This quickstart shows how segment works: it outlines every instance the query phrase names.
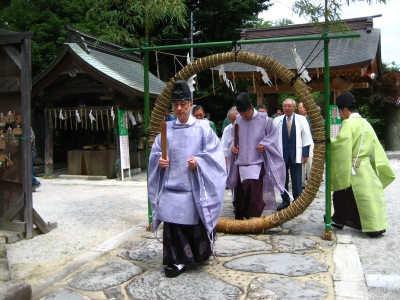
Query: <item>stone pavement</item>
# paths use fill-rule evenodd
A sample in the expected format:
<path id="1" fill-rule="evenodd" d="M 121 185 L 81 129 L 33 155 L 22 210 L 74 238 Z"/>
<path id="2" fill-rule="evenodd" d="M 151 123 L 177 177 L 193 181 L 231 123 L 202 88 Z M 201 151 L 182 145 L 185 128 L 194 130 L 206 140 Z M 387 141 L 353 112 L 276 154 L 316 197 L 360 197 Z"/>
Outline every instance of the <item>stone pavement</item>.
<path id="1" fill-rule="evenodd" d="M 277 228 L 274 228 L 263 234 L 252 234 L 232 235 L 219 233 L 215 249 L 218 256 L 209 260 L 208 264 L 191 266 L 181 275 L 175 278 L 166 278 L 163 273 L 162 256 L 162 245 L 154 236 L 146 230 L 147 222 L 143 221 L 76 257 L 62 268 L 30 286 L 29 282 L 8 281 L 13 275 L 0 277 L 0 299 L 30 299 L 25 297 L 7 297 L 2 294 L 10 291 L 5 288 L 19 287 L 25 291 L 32 287 L 32 299 L 76 300 L 87 299 L 251 299 L 369 299 L 369 292 L 361 261 L 351 235 L 332 229 L 332 241 L 325 241 L 321 239 L 324 229 L 323 217 L 325 206 L 324 182 L 314 201 L 303 214 Z M 233 211 L 229 190 L 226 190 L 223 217 L 233 218 Z M 394 289 L 400 290 L 400 284 L 396 281 L 398 277 L 392 277 Z M 145 172 L 134 176 L 133 180 L 144 180 Z M 393 298 L 380 297 L 380 299 L 396 299 L 399 294 L 395 292 Z M 162 238 L 162 231 L 159 229 L 157 236 Z M 0 261 L 4 273 L 4 261 Z M 398 161 L 398 155 L 391 159 Z M 264 213 L 271 214 L 271 210 Z"/>

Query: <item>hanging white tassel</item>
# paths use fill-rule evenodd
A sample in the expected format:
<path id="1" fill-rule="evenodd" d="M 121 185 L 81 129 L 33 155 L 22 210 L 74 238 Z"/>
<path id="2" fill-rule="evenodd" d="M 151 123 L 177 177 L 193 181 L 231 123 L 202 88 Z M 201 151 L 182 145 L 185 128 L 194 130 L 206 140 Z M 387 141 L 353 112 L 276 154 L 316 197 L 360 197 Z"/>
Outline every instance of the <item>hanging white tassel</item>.
<path id="1" fill-rule="evenodd" d="M 132 111 L 128 111 L 128 116 L 130 120 L 132 125 L 134 126 L 137 125 L 136 121 L 133 115 Z"/>
<path id="2" fill-rule="evenodd" d="M 234 87 L 232 83 L 228 78 L 224 70 L 224 66 L 222 64 L 221 67 L 219 70 L 219 76 L 222 76 L 223 80 L 226 84 L 228 88 L 230 88 L 234 93 Z"/>
<path id="3" fill-rule="evenodd" d="M 78 110 L 76 110 L 76 118 L 78 123 L 82 122 L 81 121 L 80 116 Z"/>
<path id="4" fill-rule="evenodd" d="M 140 114 L 138 111 L 137 119 L 138 117 L 138 122 L 141 123 L 142 123 L 142 119 Z"/>
<path id="5" fill-rule="evenodd" d="M 299 74 L 301 74 L 300 77 L 304 82 L 308 82 L 311 81 L 311 77 L 308 75 L 308 71 L 306 69 L 303 65 L 303 62 L 299 55 L 297 53 L 295 45 L 294 44 L 294 48 L 292 50 L 296 64 L 297 68 Z"/>
<path id="6" fill-rule="evenodd" d="M 111 115 L 113 122 L 115 118 L 114 110 L 113 112 L 113 106 L 111 109 Z"/>
<path id="7" fill-rule="evenodd" d="M 222 64 L 221 67 L 219 70 L 219 76 L 223 76 L 225 74 L 224 67 Z"/>
<path id="8" fill-rule="evenodd" d="M 257 66 L 256 72 L 261 72 L 263 76 L 262 77 L 263 80 L 265 84 L 269 84 L 267 85 L 272 86 L 273 84 L 269 78 L 267 72 L 262 68 Z"/>
<path id="9" fill-rule="evenodd" d="M 352 167 L 352 175 L 356 175 L 356 173 L 354 167 Z"/>
<path id="10" fill-rule="evenodd" d="M 92 109 L 89 114 L 89 117 L 92 124 L 94 120 L 95 122 L 96 120 L 95 118 L 92 114 Z"/>
<path id="11" fill-rule="evenodd" d="M 189 51 L 187 54 L 187 63 L 188 65 L 192 63 L 191 58 L 189 54 Z"/>
<path id="12" fill-rule="evenodd" d="M 62 113 L 62 109 L 61 108 L 59 115 L 59 119 L 64 120 L 65 120 L 65 119 Z"/>
<path id="13" fill-rule="evenodd" d="M 187 81 L 189 88 L 191 92 L 195 91 L 194 84 L 196 84 L 196 81 L 193 79 L 196 77 L 196 73 L 195 75 L 191 76 Z"/>

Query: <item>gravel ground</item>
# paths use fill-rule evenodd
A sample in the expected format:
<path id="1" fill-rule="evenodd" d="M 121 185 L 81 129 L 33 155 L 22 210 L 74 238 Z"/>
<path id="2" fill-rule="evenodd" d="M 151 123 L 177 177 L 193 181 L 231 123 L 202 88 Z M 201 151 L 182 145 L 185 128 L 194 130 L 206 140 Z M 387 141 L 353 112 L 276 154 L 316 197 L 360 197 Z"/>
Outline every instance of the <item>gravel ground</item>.
<path id="1" fill-rule="evenodd" d="M 365 275 L 371 274 L 394 275 L 400 276 L 398 256 L 398 250 L 400 247 L 400 228 L 398 222 L 400 218 L 399 196 L 400 176 L 400 163 L 398 159 L 391 159 L 391 164 L 395 172 L 397 177 L 384 191 L 385 197 L 387 202 L 387 206 L 389 226 L 386 233 L 382 237 L 374 239 L 369 238 L 362 232 L 346 227 L 339 233 L 351 236 L 352 242 L 356 245 L 363 269 Z M 369 299 L 396 300 L 400 299 L 400 290 L 392 290 L 380 288 L 369 288 Z"/>
<path id="2" fill-rule="evenodd" d="M 29 240 L 23 240 L 13 244 L 7 245 L 7 251 L 12 277 L 21 280 L 26 280 L 32 284 L 44 277 L 56 272 L 64 265 L 74 258 L 135 225 L 146 222 L 147 218 L 147 188 L 145 182 L 107 180 L 101 181 L 75 180 L 62 180 L 58 179 L 44 180 L 39 178 L 42 184 L 38 191 L 33 193 L 33 207 L 46 222 L 57 222 L 58 227 L 47 234 L 41 234 Z"/>

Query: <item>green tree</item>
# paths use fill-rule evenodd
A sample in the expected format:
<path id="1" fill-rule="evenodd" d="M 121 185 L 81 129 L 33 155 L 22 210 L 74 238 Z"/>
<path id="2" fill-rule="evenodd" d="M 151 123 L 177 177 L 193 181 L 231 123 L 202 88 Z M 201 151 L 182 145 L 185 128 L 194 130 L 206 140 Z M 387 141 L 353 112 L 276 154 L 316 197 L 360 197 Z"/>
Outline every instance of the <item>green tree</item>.
<path id="1" fill-rule="evenodd" d="M 314 1 L 306 0 L 298 0 L 294 2 L 292 8 L 293 12 L 300 16 L 305 18 L 309 23 L 313 24 L 317 28 L 322 26 L 332 32 L 348 31 L 349 29 L 346 23 L 342 22 L 340 17 L 341 13 L 341 7 L 346 4 L 348 5 L 354 2 L 367 2 L 370 6 L 374 1 L 372 0 L 348 0 L 344 1 L 340 0 L 319 0 Z M 374 0 L 378 3 L 382 3 L 386 4 L 386 0 Z"/>
<path id="2" fill-rule="evenodd" d="M 97 19 L 90 22 L 86 21 L 86 14 L 89 8 L 93 6 L 96 0 L 18 0 L 10 0 L 8 5 L 0 7 L 0 27 L 18 32 L 35 31 L 31 47 L 32 55 L 32 74 L 33 78 L 49 66 L 58 54 L 67 35 L 67 31 L 64 28 L 64 23 L 68 23 L 81 30 L 95 34 L 99 34 L 99 29 L 101 25 Z"/>
<path id="3" fill-rule="evenodd" d="M 287 18 L 281 18 L 283 19 L 279 19 L 275 21 L 274 22 L 274 26 L 285 26 L 294 24 L 295 23 L 291 20 Z"/>
<path id="4" fill-rule="evenodd" d="M 160 0 L 156 1 L 144 0 L 98 0 L 88 12 L 88 20 L 95 20 L 99 18 L 107 25 L 103 28 L 101 38 L 108 41 L 117 42 L 123 45 L 136 47 L 141 45 L 142 40 L 154 44 L 157 40 L 157 35 L 153 33 L 155 28 L 164 28 L 173 25 L 184 27 L 187 25 L 186 17 L 187 15 L 187 8 L 184 0 Z"/>

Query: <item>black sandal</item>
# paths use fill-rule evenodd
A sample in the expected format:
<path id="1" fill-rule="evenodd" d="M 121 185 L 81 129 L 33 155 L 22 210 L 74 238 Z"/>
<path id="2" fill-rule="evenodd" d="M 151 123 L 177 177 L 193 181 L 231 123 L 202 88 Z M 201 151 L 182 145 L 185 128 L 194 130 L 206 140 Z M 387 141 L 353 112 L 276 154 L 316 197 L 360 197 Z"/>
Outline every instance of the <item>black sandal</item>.
<path id="1" fill-rule="evenodd" d="M 185 266 L 183 266 L 180 270 L 176 265 L 172 264 L 170 265 L 166 265 L 168 266 L 164 267 L 165 276 L 168 278 L 172 278 L 176 277 L 180 275 L 184 272 L 185 268 Z"/>

